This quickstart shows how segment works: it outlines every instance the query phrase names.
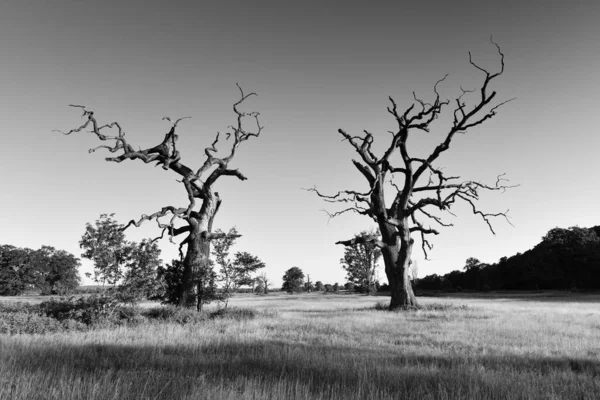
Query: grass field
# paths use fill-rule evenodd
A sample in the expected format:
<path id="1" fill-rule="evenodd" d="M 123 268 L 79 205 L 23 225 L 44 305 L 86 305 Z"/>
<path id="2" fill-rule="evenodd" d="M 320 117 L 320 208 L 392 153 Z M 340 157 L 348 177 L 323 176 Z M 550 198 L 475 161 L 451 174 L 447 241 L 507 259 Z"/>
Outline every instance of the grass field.
<path id="1" fill-rule="evenodd" d="M 254 319 L 243 321 L 216 319 L 193 325 L 151 323 L 134 327 L 44 335 L 0 335 L 0 399 L 369 399 L 600 399 L 600 295 L 540 295 L 420 298 L 423 305 L 442 304 L 453 306 L 439 309 L 391 313 L 374 309 L 375 302 L 389 300 L 383 297 L 311 294 L 299 295 L 274 294 L 266 297 L 248 295 L 233 298 L 230 306 L 269 310 Z"/>

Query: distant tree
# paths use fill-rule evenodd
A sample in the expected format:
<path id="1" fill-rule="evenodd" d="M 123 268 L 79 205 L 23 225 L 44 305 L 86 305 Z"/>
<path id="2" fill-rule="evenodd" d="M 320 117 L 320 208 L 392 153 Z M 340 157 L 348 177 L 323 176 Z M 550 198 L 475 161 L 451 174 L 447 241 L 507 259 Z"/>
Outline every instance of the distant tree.
<path id="1" fill-rule="evenodd" d="M 472 257 L 470 257 L 466 260 L 464 268 L 465 271 L 478 270 L 482 267 L 482 263 L 479 259 Z"/>
<path id="2" fill-rule="evenodd" d="M 263 272 L 263 273 L 259 274 L 256 279 L 257 282 L 257 286 L 263 294 L 268 294 L 268 290 L 271 285 L 271 283 L 267 276 L 267 274 Z"/>
<path id="3" fill-rule="evenodd" d="M 315 284 L 315 290 L 320 292 L 323 291 L 324 291 L 324 286 L 322 282 L 321 281 L 317 281 Z"/>
<path id="4" fill-rule="evenodd" d="M 353 164 L 366 180 L 367 186 L 364 190 L 341 190 L 334 194 L 326 195 L 313 188 L 318 196 L 329 202 L 342 204 L 344 208 L 329 215 L 337 216 L 347 212 L 354 212 L 372 219 L 378 224 L 381 235 L 338 241 L 337 245 L 352 246 L 360 242 L 370 242 L 381 249 L 388 281 L 391 289 L 390 310 L 418 304 L 409 279 L 409 267 L 414 241 L 414 235 L 420 235 L 422 248 L 426 258 L 431 247 L 426 235 L 439 234 L 438 230 L 426 225 L 425 220 L 443 226 L 451 226 L 433 211 L 451 212 L 451 207 L 461 201 L 485 222 L 493 233 L 491 218 L 499 216 L 506 217 L 506 212 L 486 213 L 477 208 L 476 203 L 483 191 L 503 191 L 508 188 L 502 175 L 498 176 L 495 183 L 491 185 L 471 180 L 458 181 L 459 177 L 448 175 L 438 164 L 440 156 L 449 149 L 454 138 L 477 128 L 495 116 L 499 107 L 511 100 L 495 102 L 497 93 L 490 88 L 491 83 L 504 72 L 504 55 L 497 44 L 492 42 L 496 46 L 500 59 L 500 67 L 497 72 L 490 72 L 473 61 L 469 52 L 469 63 L 486 77 L 478 88 L 473 90 L 462 90 L 461 94 L 452 100 L 442 100 L 437 88 L 443 78 L 433 86 L 434 98 L 430 101 L 421 100 L 415 95 L 413 104 L 401 111 L 392 97 L 387 110 L 397 125 L 388 137 L 390 141 L 383 147 L 374 145 L 376 135 L 366 130 L 359 135 L 339 129 L 344 141 L 355 150 L 360 160 L 353 160 Z M 429 132 L 439 120 L 448 125 L 438 145 L 424 156 L 415 155 L 409 151 L 409 136 L 423 132 Z M 440 118 L 449 107 L 449 118 Z M 376 155 L 376 148 L 383 148 L 382 152 Z"/>
<path id="5" fill-rule="evenodd" d="M 379 236 L 379 231 L 363 231 L 355 235 L 356 243 L 350 246 L 346 246 L 344 250 L 344 256 L 340 261 L 342 268 L 346 271 L 348 280 L 354 283 L 355 287 L 359 292 L 373 294 L 376 290 L 376 270 L 378 267 L 378 262 L 382 254 L 380 249 L 373 243 L 369 241 L 361 240 L 366 237 Z"/>
<path id="6" fill-rule="evenodd" d="M 355 287 L 354 288 L 354 283 L 350 282 L 348 282 L 344 284 L 344 289 L 348 291 L 354 291 Z"/>
<path id="7" fill-rule="evenodd" d="M 298 267 L 292 267 L 286 271 L 283 277 L 283 283 L 282 290 L 286 291 L 290 293 L 303 291 L 302 290 L 304 282 L 304 274 L 302 270 Z"/>
<path id="8" fill-rule="evenodd" d="M 120 290 L 133 302 L 143 299 L 150 299 L 156 296 L 160 290 L 160 286 L 156 279 L 157 274 L 162 264 L 162 260 L 159 258 L 161 251 L 156 243 L 145 238 L 140 244 L 132 243 L 131 253 L 126 266 L 127 267 Z"/>
<path id="9" fill-rule="evenodd" d="M 340 286 L 337 282 L 333 284 L 332 290 L 335 292 L 339 292 L 340 288 Z"/>
<path id="10" fill-rule="evenodd" d="M 19 248 L 9 245 L 0 245 L 0 295 L 7 296 L 19 295 L 25 291 L 28 286 L 33 285 L 38 281 L 35 272 L 31 267 L 30 261 L 32 250 L 25 248 Z"/>
<path id="11" fill-rule="evenodd" d="M 123 278 L 125 266 L 130 262 L 131 253 L 134 247 L 133 244 L 125 240 L 124 226 L 113 219 L 114 214 L 101 214 L 99 219 L 95 221 L 94 225 L 87 223 L 85 232 L 80 241 L 80 246 L 84 251 L 82 257 L 92 260 L 94 264 L 94 271 L 93 280 L 97 283 L 104 285 L 107 284 L 115 286 Z"/>
<path id="12" fill-rule="evenodd" d="M 65 295 L 76 289 L 80 284 L 80 278 L 79 274 L 80 260 L 70 253 L 64 250 L 58 250 L 50 246 L 43 246 L 38 250 L 34 251 L 31 255 L 32 268 L 36 273 L 35 285 L 40 291 L 42 295 L 50 295 L 52 294 Z"/>
<path id="13" fill-rule="evenodd" d="M 43 246 L 39 250 L 34 250 L 7 245 L 0 245 L 0 295 L 19 295 L 28 289 L 37 290 L 43 295 L 54 294 L 65 295 L 79 286 L 80 280 L 78 269 L 80 265 L 79 259 L 64 250 L 58 250 L 50 246 Z"/>
<path id="14" fill-rule="evenodd" d="M 314 285 L 312 281 L 310 279 L 310 274 L 307 274 L 307 279 L 304 285 L 304 290 L 309 293 L 313 291 L 314 289 Z"/>
<path id="15" fill-rule="evenodd" d="M 324 287 L 324 291 L 327 292 L 332 292 L 333 290 L 333 286 L 330 284 L 325 284 Z"/>
<path id="16" fill-rule="evenodd" d="M 217 279 L 222 285 L 222 298 L 227 308 L 229 298 L 243 286 L 252 285 L 254 279 L 252 276 L 257 270 L 265 267 L 265 264 L 257 257 L 247 252 L 236 252 L 234 256 L 234 260 L 230 260 L 229 253 L 238 236 L 237 229 L 233 228 L 226 234 L 217 229 L 216 234 L 222 237 L 213 240 L 213 249 L 219 270 L 217 274 Z"/>

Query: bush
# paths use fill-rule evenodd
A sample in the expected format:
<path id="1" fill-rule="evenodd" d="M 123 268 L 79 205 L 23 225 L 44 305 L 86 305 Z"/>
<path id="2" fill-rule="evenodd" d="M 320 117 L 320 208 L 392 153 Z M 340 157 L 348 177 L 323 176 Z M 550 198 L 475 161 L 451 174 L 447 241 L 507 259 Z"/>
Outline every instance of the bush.
<path id="1" fill-rule="evenodd" d="M 65 330 L 65 329 L 61 323 L 55 319 L 49 317 L 28 312 L 19 311 L 15 312 L 0 313 L 0 333 L 15 334 L 42 334 L 58 332 Z"/>
<path id="2" fill-rule="evenodd" d="M 254 319 L 256 317 L 256 313 L 253 309 L 241 308 L 222 308 L 210 314 L 210 318 L 212 319 L 216 318 L 231 319 L 238 321 Z"/>
<path id="3" fill-rule="evenodd" d="M 41 314 L 55 319 L 62 322 L 63 321 L 71 320 L 78 323 L 99 328 L 105 328 L 128 324 L 138 324 L 144 320 L 138 307 L 122 305 L 114 296 L 100 295 L 93 295 L 86 297 L 81 297 L 76 299 L 72 297 L 58 300 L 51 300 L 40 304 L 39 309 Z"/>
<path id="4" fill-rule="evenodd" d="M 142 315 L 150 320 L 180 323 L 179 324 L 197 323 L 208 320 L 208 316 L 204 313 L 200 313 L 191 308 L 182 308 L 170 305 L 166 305 L 166 306 L 150 308 L 143 311 Z"/>
<path id="5" fill-rule="evenodd" d="M 102 319 L 112 318 L 119 304 L 117 300 L 110 296 L 104 295 L 93 295 L 86 297 L 80 297 L 76 299 L 74 297 L 66 298 L 44 302 L 39 305 L 41 312 L 47 316 L 55 319 L 61 321 L 68 319 L 72 319 L 87 325 L 91 325 L 96 322 Z"/>

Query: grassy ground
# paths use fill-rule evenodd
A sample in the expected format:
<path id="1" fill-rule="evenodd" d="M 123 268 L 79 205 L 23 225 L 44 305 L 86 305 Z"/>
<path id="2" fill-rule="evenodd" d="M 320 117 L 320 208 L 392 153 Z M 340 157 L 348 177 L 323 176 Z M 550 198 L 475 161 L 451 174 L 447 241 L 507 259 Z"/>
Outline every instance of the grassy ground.
<path id="1" fill-rule="evenodd" d="M 274 294 L 266 297 L 248 295 L 233 298 L 230 306 L 273 310 L 260 317 L 245 321 L 214 319 L 200 325 L 148 324 L 135 327 L 36 336 L 32 335 L 0 336 L 0 399 L 390 399 L 600 399 L 600 295 L 588 295 L 481 298 L 420 298 L 422 304 L 442 303 L 454 306 L 446 310 L 412 311 L 393 313 L 373 309 L 374 304 L 387 298 L 352 295 L 300 295 Z"/>

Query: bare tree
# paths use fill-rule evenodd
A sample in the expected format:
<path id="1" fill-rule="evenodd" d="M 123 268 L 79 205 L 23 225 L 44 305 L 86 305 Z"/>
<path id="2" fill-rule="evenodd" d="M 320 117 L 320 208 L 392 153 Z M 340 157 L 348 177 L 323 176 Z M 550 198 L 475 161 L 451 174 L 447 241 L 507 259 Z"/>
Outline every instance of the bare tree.
<path id="1" fill-rule="evenodd" d="M 258 283 L 258 287 L 262 290 L 264 294 L 268 294 L 268 290 L 271 285 L 271 283 L 267 276 L 267 274 L 263 272 L 257 276 L 256 280 Z"/>
<path id="2" fill-rule="evenodd" d="M 179 244 L 179 251 L 183 261 L 183 281 L 178 301 L 180 306 L 196 305 L 197 309 L 201 308 L 202 278 L 211 267 L 209 262 L 210 240 L 227 235 L 223 233 L 218 234 L 212 233 L 212 225 L 222 202 L 218 192 L 214 191 L 215 181 L 224 176 L 231 176 L 243 181 L 247 179 L 238 169 L 233 169 L 228 166 L 234 157 L 239 146 L 248 139 L 259 136 L 263 129 L 259 121 L 259 113 L 240 111 L 240 105 L 255 93 L 245 94 L 238 84 L 241 98 L 232 106 L 236 117 L 236 124 L 229 127 L 224 136 L 229 148 L 222 156 L 218 156 L 217 146 L 221 136 L 218 132 L 210 146 L 205 148 L 205 160 L 197 170 L 182 163 L 180 153 L 176 146 L 178 137 L 176 130 L 179 122 L 190 117 L 180 118 L 174 121 L 168 117 L 162 118 L 172 125 L 160 144 L 144 150 L 137 150 L 127 140 L 120 124 L 116 122 L 99 125 L 94 112 L 81 105 L 70 105 L 82 110 L 85 121 L 81 126 L 62 133 L 67 135 L 88 130 L 102 141 L 112 142 L 112 145 L 101 145 L 88 151 L 93 152 L 99 149 L 105 149 L 112 153 L 121 153 L 114 157 L 107 157 L 105 161 L 118 162 L 138 159 L 146 163 L 154 163 L 179 175 L 188 199 L 188 204 L 183 207 L 169 205 L 149 215 L 145 214 L 138 220 L 132 220 L 126 225 L 125 229 L 132 225 L 139 227 L 143 221 L 155 220 L 162 233 L 155 240 L 163 237 L 166 232 L 173 243 L 173 237 L 188 234 Z M 252 119 L 256 125 L 255 131 L 247 131 L 244 125 L 246 118 Z M 105 134 L 110 129 L 116 133 L 111 136 Z M 183 246 L 187 248 L 183 256 Z"/>
<path id="3" fill-rule="evenodd" d="M 360 156 L 360 161 L 352 160 L 353 164 L 364 177 L 369 185 L 367 191 L 343 190 L 333 195 L 322 194 L 316 188 L 311 190 L 328 202 L 350 204 L 347 208 L 328 215 L 334 217 L 347 212 L 355 212 L 372 218 L 379 226 L 381 236 L 362 237 L 336 242 L 346 246 L 351 246 L 361 242 L 370 242 L 381 248 L 391 292 L 390 310 L 417 304 L 409 279 L 409 265 L 414 241 L 412 233 L 420 234 L 424 257 L 432 247 L 426 235 L 439 234 L 438 230 L 424 225 L 423 219 L 434 222 L 441 226 L 452 226 L 443 221 L 439 214 L 434 214 L 430 208 L 436 208 L 443 212 L 449 212 L 452 205 L 460 200 L 470 206 L 474 214 L 480 216 L 494 234 L 489 218 L 501 216 L 507 218 L 507 212 L 487 213 L 480 211 L 475 204 L 482 190 L 503 191 L 509 187 L 501 174 L 493 186 L 474 181 L 459 181 L 460 177 L 446 175 L 439 167 L 433 166 L 440 155 L 450 148 L 450 144 L 457 133 L 465 133 L 495 116 L 498 108 L 510 100 L 491 105 L 497 93 L 489 89 L 490 83 L 504 72 L 504 56 L 499 46 L 490 39 L 496 47 L 501 60 L 501 66 L 498 72 L 492 73 L 475 63 L 469 52 L 469 61 L 472 66 L 485 74 L 485 78 L 478 91 L 461 89 L 462 94 L 453 100 L 452 122 L 446 132 L 443 141 L 425 158 L 411 157 L 407 145 L 409 134 L 420 131 L 429 132 L 432 124 L 450 104 L 450 100 L 441 100 L 436 87 L 447 75 L 434 85 L 435 98 L 431 104 L 420 99 L 413 93 L 414 103 L 403 112 L 399 111 L 396 102 L 390 97 L 391 104 L 387 109 L 396 122 L 397 128 L 391 132 L 390 144 L 381 156 L 376 156 L 373 149 L 374 135 L 366 129 L 360 137 L 352 135 L 341 129 L 337 130 Z M 386 193 L 389 189 L 395 191 L 391 205 L 386 205 Z M 470 94 L 477 98 L 469 104 L 463 97 Z M 393 165 L 392 156 L 399 157 L 402 165 Z M 429 179 L 423 183 L 423 176 L 429 173 Z M 402 178 L 402 182 L 395 182 L 396 177 Z"/>
<path id="4" fill-rule="evenodd" d="M 305 283 L 305 288 L 308 293 L 310 293 L 312 292 L 314 287 L 313 283 L 310 278 L 310 274 L 307 274 L 307 279 Z"/>

